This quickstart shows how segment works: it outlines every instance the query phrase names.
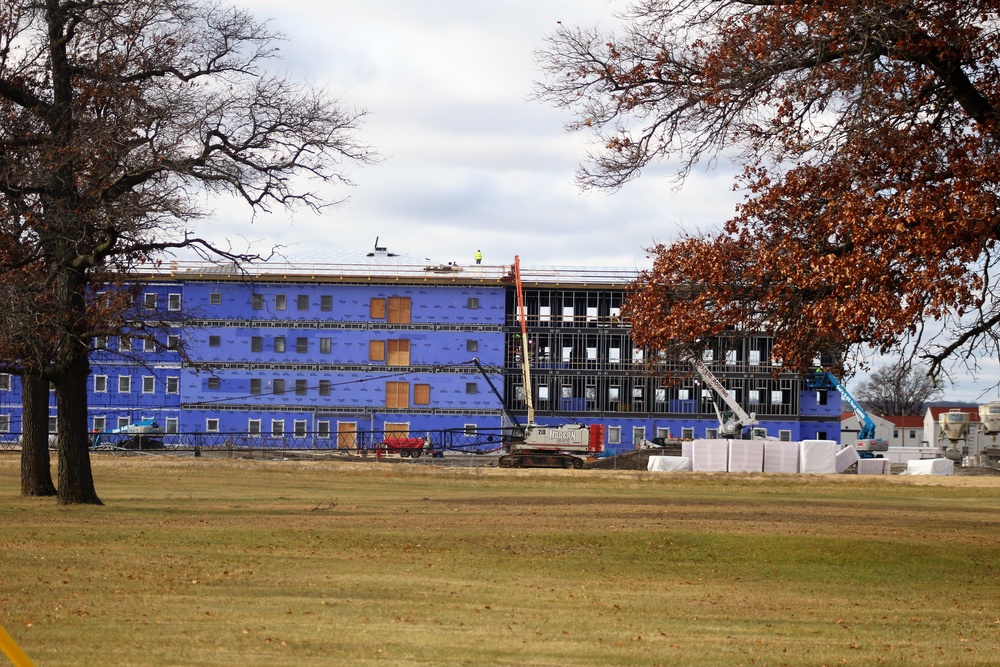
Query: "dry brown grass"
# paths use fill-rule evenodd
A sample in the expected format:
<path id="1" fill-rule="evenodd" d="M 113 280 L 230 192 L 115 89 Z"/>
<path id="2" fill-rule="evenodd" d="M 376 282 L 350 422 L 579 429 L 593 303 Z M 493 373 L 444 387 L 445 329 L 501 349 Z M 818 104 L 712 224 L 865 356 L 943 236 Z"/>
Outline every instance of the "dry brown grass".
<path id="1" fill-rule="evenodd" d="M 1000 643 L 997 572 L 1000 537 L 998 478 L 860 478 L 856 476 L 669 475 L 638 472 L 469 469 L 416 465 L 223 461 L 203 459 L 98 457 L 93 465 L 104 507 L 59 507 L 51 500 L 19 498 L 15 457 L 0 458 L 0 621 L 38 665 L 502 665 L 832 665 L 993 665 Z"/>

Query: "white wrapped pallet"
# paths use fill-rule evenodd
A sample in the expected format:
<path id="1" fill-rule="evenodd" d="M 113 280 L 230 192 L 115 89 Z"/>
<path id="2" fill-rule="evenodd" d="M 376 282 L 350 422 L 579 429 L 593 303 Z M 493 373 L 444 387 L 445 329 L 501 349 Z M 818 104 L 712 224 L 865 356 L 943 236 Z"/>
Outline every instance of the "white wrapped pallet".
<path id="1" fill-rule="evenodd" d="M 725 439 L 699 439 L 692 442 L 692 470 L 698 472 L 724 472 L 728 470 L 729 441 Z"/>
<path id="2" fill-rule="evenodd" d="M 873 459 L 861 459 L 858 461 L 857 474 L 862 475 L 888 475 L 891 471 L 891 461 L 885 458 L 875 458 Z"/>
<path id="3" fill-rule="evenodd" d="M 732 440 L 729 444 L 728 472 L 762 472 L 764 459 L 763 441 L 745 440 Z"/>
<path id="4" fill-rule="evenodd" d="M 692 471 L 691 458 L 683 456 L 649 456 L 647 464 L 647 470 L 658 472 L 683 472 Z"/>
<path id="5" fill-rule="evenodd" d="M 834 440 L 803 440 L 800 444 L 800 472 L 807 474 L 831 474 L 836 472 L 836 453 L 839 446 Z"/>
<path id="6" fill-rule="evenodd" d="M 692 447 L 693 444 L 691 440 L 683 440 L 681 444 L 681 456 L 691 459 L 693 458 Z"/>
<path id="7" fill-rule="evenodd" d="M 852 465 L 860 461 L 860 456 L 856 448 L 852 446 L 847 446 L 836 452 L 835 459 L 836 472 L 841 473 L 848 469 Z"/>
<path id="8" fill-rule="evenodd" d="M 799 469 L 799 456 L 800 452 L 799 443 L 784 441 L 763 441 L 763 471 L 767 473 L 797 473 Z"/>
<path id="9" fill-rule="evenodd" d="M 907 462 L 907 469 L 905 474 L 910 475 L 952 475 L 954 471 L 954 461 L 944 458 L 936 458 L 938 459 L 912 460 Z"/>

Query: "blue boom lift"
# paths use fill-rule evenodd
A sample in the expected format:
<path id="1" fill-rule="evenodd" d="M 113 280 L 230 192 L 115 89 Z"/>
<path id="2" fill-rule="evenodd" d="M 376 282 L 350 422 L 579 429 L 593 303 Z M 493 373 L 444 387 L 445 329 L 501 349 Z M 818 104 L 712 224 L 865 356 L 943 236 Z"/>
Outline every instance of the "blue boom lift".
<path id="1" fill-rule="evenodd" d="M 861 406 L 840 382 L 830 372 L 819 369 L 805 378 L 805 386 L 806 390 L 837 390 L 852 408 L 859 422 L 860 429 L 856 447 L 861 458 L 876 458 L 876 452 L 884 452 L 888 450 L 888 442 L 875 437 L 875 423 Z"/>

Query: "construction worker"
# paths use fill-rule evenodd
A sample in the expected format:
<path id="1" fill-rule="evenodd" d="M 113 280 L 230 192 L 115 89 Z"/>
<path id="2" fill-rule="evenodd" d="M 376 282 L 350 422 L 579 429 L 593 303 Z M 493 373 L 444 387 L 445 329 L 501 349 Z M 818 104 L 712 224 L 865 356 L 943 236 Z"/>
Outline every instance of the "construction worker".
<path id="1" fill-rule="evenodd" d="M 483 256 L 481 250 L 477 250 L 474 256 L 476 264 L 481 264 L 481 263 Z"/>

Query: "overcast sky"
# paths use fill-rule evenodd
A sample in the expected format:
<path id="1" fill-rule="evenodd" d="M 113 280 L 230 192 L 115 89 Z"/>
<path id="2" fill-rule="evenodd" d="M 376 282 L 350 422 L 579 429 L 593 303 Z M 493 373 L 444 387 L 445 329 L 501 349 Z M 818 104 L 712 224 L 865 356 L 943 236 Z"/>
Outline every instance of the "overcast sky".
<path id="1" fill-rule="evenodd" d="M 249 210 L 237 203 L 216 203 L 212 234 L 287 245 L 289 255 L 319 257 L 330 249 L 371 250 L 376 238 L 391 251 L 442 262 L 472 263 L 475 250 L 482 249 L 485 264 L 508 264 L 519 254 L 523 264 L 535 266 L 649 266 L 644 250 L 657 241 L 673 240 L 679 228 L 708 229 L 731 217 L 738 195 L 730 190 L 732 174 L 724 170 L 697 172 L 678 193 L 671 182 L 654 172 L 614 194 L 579 191 L 574 182 L 575 169 L 587 154 L 589 137 L 563 131 L 568 115 L 530 98 L 533 82 L 540 77 L 534 53 L 561 22 L 612 27 L 614 12 L 626 5 L 620 0 L 504 0 L 500 2 L 471 2 L 467 0 L 369 0 L 363 1 L 245 0 L 235 3 L 248 8 L 288 37 L 279 66 L 293 78 L 325 87 L 345 103 L 369 112 L 359 136 L 382 156 L 380 164 L 350 170 L 356 186 L 338 192 L 349 200 L 320 216 L 304 211 L 261 217 L 248 229 Z"/>
<path id="2" fill-rule="evenodd" d="M 334 192 L 347 201 L 321 215 L 303 211 L 260 216 L 249 226 L 250 210 L 233 201 L 212 201 L 211 224 L 198 232 L 215 239 L 230 238 L 240 251 L 248 240 L 260 251 L 281 243 L 288 258 L 327 261 L 340 250 L 369 251 L 377 240 L 391 251 L 437 262 L 472 263 L 475 250 L 482 249 L 485 264 L 510 264 L 516 254 L 526 266 L 606 266 L 646 268 L 650 263 L 644 250 L 656 242 L 670 242 L 682 231 L 710 231 L 732 216 L 740 194 L 732 192 L 732 167 L 725 162 L 694 172 L 678 191 L 667 177 L 666 165 L 651 169 L 616 193 L 579 191 L 573 174 L 588 152 L 590 136 L 565 133 L 566 113 L 530 99 L 533 82 L 540 78 L 534 53 L 559 24 L 614 28 L 614 13 L 628 6 L 625 0 L 350 0 L 242 0 L 235 3 L 270 21 L 289 40 L 281 45 L 283 59 L 275 64 L 293 79 L 321 86 L 348 105 L 368 111 L 359 138 L 383 156 L 379 164 L 349 170 L 356 187 Z M 975 382 L 966 379 L 946 392 L 947 399 L 977 401 L 994 380 Z"/>

